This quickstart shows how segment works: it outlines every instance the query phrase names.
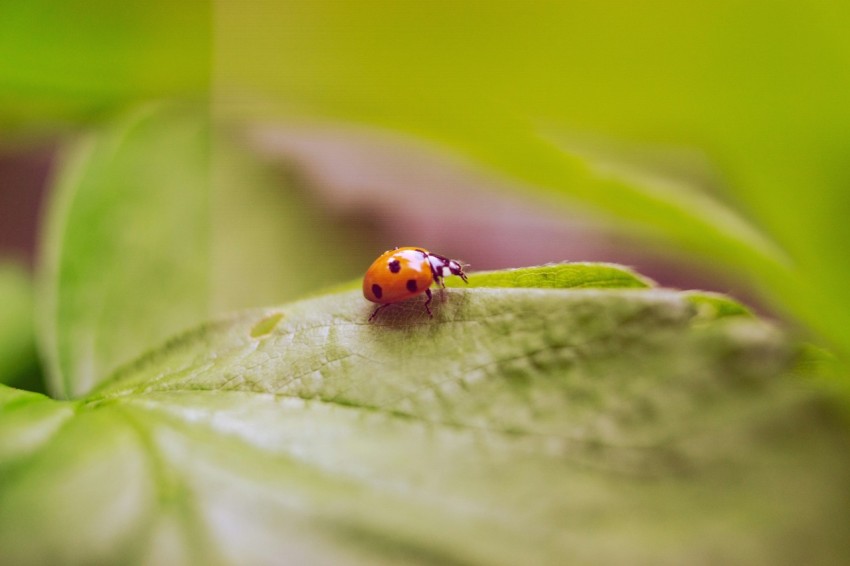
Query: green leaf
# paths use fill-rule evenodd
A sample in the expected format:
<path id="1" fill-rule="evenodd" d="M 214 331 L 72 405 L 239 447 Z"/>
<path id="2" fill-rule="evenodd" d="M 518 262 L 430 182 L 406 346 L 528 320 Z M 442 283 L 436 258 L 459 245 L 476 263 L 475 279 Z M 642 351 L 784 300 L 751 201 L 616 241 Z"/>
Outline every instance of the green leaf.
<path id="1" fill-rule="evenodd" d="M 30 276 L 22 266 L 14 262 L 0 260 L 0 383 L 19 387 L 40 388 L 40 374 L 35 346 L 32 281 Z"/>
<path id="2" fill-rule="evenodd" d="M 171 335 L 208 319 L 211 315 L 235 309 L 276 303 L 360 270 L 359 254 L 351 252 L 351 237 L 309 206 L 289 180 L 250 156 L 233 141 L 235 134 L 214 128 L 205 114 L 185 105 L 147 105 L 103 131 L 92 133 L 73 146 L 60 170 L 50 202 L 40 274 L 40 340 L 48 365 L 51 390 L 57 395 L 74 397 L 86 393 L 120 364 L 126 363 Z M 301 236 L 309 229 L 322 233 L 306 242 Z M 317 266 L 314 257 L 327 258 Z"/>
<path id="3" fill-rule="evenodd" d="M 590 288 L 643 288 L 653 286 L 653 282 L 626 268 L 615 264 L 575 262 L 488 272 L 473 272 L 468 275 L 468 285 L 473 287 L 552 288 L 569 288 L 573 289 Z M 448 287 L 463 287 L 467 285 L 456 278 L 449 278 L 444 281 Z"/>
<path id="4" fill-rule="evenodd" d="M 752 312 L 741 304 L 727 296 L 721 294 L 704 292 L 686 292 L 682 295 L 693 304 L 697 309 L 698 315 L 710 319 L 726 316 L 752 316 Z"/>
<path id="5" fill-rule="evenodd" d="M 0 131 L 31 130 L 90 119 L 105 110 L 112 110 L 130 102 L 170 95 L 206 96 L 210 81 L 212 6 L 208 0 L 198 0 L 176 4 L 167 0 L 132 0 L 118 4 L 107 2 L 89 3 L 34 0 L 26 2 L 3 2 L 0 6 L 0 19 L 4 24 L 0 39 Z"/>
<path id="6" fill-rule="evenodd" d="M 750 316 L 709 316 L 690 296 L 664 289 L 471 288 L 448 289 L 435 299 L 433 320 L 416 300 L 385 308 L 375 323 L 366 322 L 372 309 L 356 289 L 272 308 L 241 312 L 189 331 L 122 369 L 85 399 L 71 403 L 0 390 L 0 429 L 23 439 L 28 418 L 40 432 L 20 448 L 0 452 L 0 545 L 10 563 L 173 562 L 253 563 L 286 560 L 307 563 L 692 563 L 707 560 L 724 563 L 838 562 L 848 557 L 847 422 L 836 418 L 825 397 L 780 376 L 790 362 L 786 340 L 772 327 Z"/>
<path id="7" fill-rule="evenodd" d="M 76 396 L 87 391 L 112 368 L 142 353 L 145 346 L 162 340 L 186 326 L 199 323 L 207 316 L 211 283 L 208 278 L 210 251 L 205 245 L 210 231 L 210 126 L 184 109 L 169 109 L 163 122 L 156 120 L 157 110 L 150 106 L 133 114 L 112 130 L 99 135 L 91 134 L 73 147 L 59 173 L 50 204 L 41 270 L 40 323 L 41 347 L 47 359 L 51 389 L 58 396 Z"/>
<path id="8" fill-rule="evenodd" d="M 5 474 L 27 459 L 28 456 L 41 450 L 49 440 L 75 412 L 75 404 L 55 401 L 39 393 L 27 392 L 3 386 L 0 389 L 0 445 L 0 469 Z"/>

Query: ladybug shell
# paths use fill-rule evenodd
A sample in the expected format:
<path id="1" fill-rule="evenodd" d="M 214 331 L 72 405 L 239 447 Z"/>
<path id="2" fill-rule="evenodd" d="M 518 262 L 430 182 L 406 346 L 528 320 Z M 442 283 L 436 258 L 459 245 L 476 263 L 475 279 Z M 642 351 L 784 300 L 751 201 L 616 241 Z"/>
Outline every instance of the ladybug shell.
<path id="1" fill-rule="evenodd" d="M 363 293 L 365 298 L 374 303 L 385 304 L 400 302 L 423 293 L 433 284 L 433 275 L 428 258 L 428 251 L 422 248 L 408 247 L 403 247 L 386 252 L 376 259 L 366 272 L 363 283 Z"/>

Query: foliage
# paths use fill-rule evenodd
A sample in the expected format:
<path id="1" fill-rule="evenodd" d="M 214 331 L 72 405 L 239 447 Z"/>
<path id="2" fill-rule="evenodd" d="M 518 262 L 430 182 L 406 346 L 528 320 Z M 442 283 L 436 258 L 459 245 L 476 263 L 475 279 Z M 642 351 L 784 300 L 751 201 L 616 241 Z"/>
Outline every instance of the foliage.
<path id="1" fill-rule="evenodd" d="M 786 336 L 724 296 L 662 289 L 623 268 L 605 264 L 560 264 L 470 275 L 470 283 L 437 293 L 432 320 L 417 300 L 390 307 L 369 324 L 371 308 L 356 289 L 214 317 L 210 259 L 245 236 L 231 231 L 224 240 L 214 228 L 229 221 L 220 208 L 199 205 L 211 197 L 204 147 L 215 147 L 217 158 L 253 175 L 220 175 L 241 190 L 240 215 L 265 205 L 246 183 L 265 183 L 264 169 L 207 124 L 179 107 L 154 107 L 135 114 L 100 136 L 83 140 L 60 177 L 48 225 L 51 249 L 40 287 L 48 307 L 41 319 L 42 347 L 54 373 L 51 385 L 74 400 L 62 401 L 5 387 L 0 390 L 0 547 L 10 563 L 181 562 L 268 563 L 278 561 L 369 563 L 423 562 L 474 563 L 721 562 L 826 562 L 847 552 L 847 426 L 829 397 L 788 376 L 793 352 Z M 179 175 L 156 184 L 146 198 L 134 197 L 148 184 L 147 167 L 169 168 L 171 158 L 180 162 Z M 252 289 L 251 269 L 238 268 L 243 291 Z M 277 214 L 259 217 L 274 227 L 289 220 Z M 162 342 L 179 327 L 195 327 Z"/>
<path id="2" fill-rule="evenodd" d="M 218 2 L 57 5 L 40 0 L 0 6 L 0 123 L 5 135 L 103 121 L 75 140 L 59 166 L 49 205 L 37 289 L 17 267 L 0 268 L 0 545 L 4 563 L 72 563 L 324 563 L 842 563 L 850 556 L 847 395 L 850 315 L 844 290 L 850 277 L 844 256 L 848 133 L 848 11 L 832 3 L 642 3 L 638 8 L 604 3 L 454 3 L 341 2 L 271 3 Z M 366 264 L 345 228 L 310 209 L 289 177 L 246 152 L 231 119 L 246 124 L 245 100 L 252 118 L 352 122 L 429 139 L 525 185 L 527 196 L 561 206 L 577 196 L 650 241 L 672 244 L 746 280 L 835 351 L 806 346 L 725 295 L 662 289 L 626 268 L 605 264 L 560 264 L 470 275 L 469 286 L 454 280 L 435 297 L 432 320 L 415 300 L 383 310 L 374 324 L 354 283 L 316 294 Z M 37 335 L 51 397 L 18 389 L 39 373 L 33 361 L 31 302 L 38 306 Z M 195 103 L 127 106 L 141 99 L 195 95 Z"/>

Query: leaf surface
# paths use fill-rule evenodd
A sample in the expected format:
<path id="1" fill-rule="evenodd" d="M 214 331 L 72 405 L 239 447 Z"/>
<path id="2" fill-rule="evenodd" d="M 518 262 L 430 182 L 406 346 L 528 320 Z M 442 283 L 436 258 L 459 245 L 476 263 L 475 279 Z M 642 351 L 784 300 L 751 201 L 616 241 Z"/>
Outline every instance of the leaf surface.
<path id="1" fill-rule="evenodd" d="M 88 397 L 74 403 L 3 390 L 0 427 L 37 430 L 30 442 L 3 452 L 0 492 L 0 545 L 14 563 L 116 561 L 271 563 L 281 558 L 310 563 L 645 563 L 715 562 L 790 563 L 801 556 L 816 563 L 847 554 L 847 431 L 824 398 L 780 376 L 790 361 L 785 340 L 774 328 L 755 318 L 702 310 L 688 295 L 663 289 L 470 288 L 437 293 L 432 320 L 415 299 L 383 310 L 376 323 L 367 323 L 372 307 L 354 290 L 266 309 L 250 310 L 195 328 L 120 370 Z"/>

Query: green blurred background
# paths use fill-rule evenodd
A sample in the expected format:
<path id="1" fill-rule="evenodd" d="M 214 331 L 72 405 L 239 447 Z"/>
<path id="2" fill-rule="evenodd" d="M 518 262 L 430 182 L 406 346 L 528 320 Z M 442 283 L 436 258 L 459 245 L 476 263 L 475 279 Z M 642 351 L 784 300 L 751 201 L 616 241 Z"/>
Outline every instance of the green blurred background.
<path id="1" fill-rule="evenodd" d="M 568 260 L 623 261 L 666 285 L 727 291 L 801 329 L 805 336 L 846 357 L 850 351 L 850 310 L 847 297 L 850 196 L 850 11 L 846 2 L 579 2 L 217 1 L 3 1 L 0 9 L 0 253 L 31 267 L 38 238 L 38 212 L 65 162 L 65 151 L 82 133 L 95 131 L 147 101 L 177 99 L 197 107 L 232 141 L 268 166 L 276 196 L 231 192 L 221 211 L 234 231 L 257 228 L 247 208 L 271 209 L 285 228 L 258 235 L 275 239 L 243 271 L 255 279 L 263 266 L 285 271 L 286 284 L 259 294 L 256 301 L 284 301 L 359 275 L 376 253 L 395 245 L 421 245 L 484 269 Z M 241 282 L 239 269 L 225 277 L 238 296 Z M 235 241 L 225 235 L 215 240 L 226 256 Z M 245 179 L 237 175 L 225 181 L 236 187 Z M 165 179 L 176 171 L 158 170 Z"/>

